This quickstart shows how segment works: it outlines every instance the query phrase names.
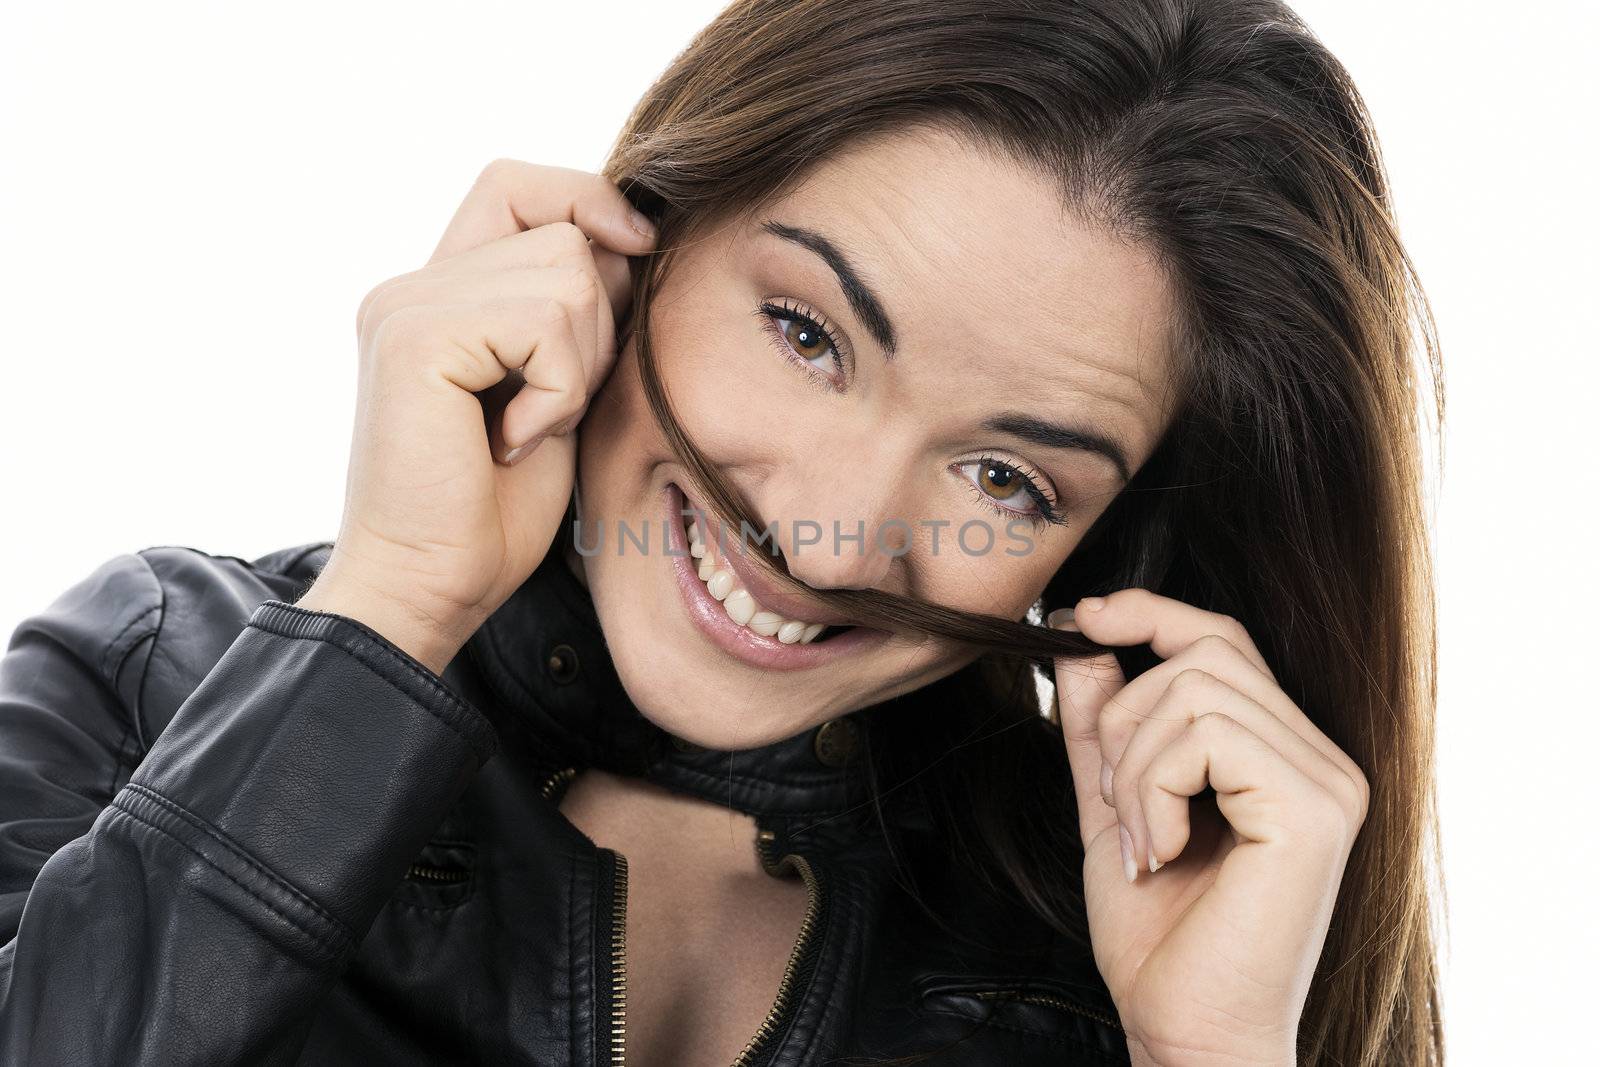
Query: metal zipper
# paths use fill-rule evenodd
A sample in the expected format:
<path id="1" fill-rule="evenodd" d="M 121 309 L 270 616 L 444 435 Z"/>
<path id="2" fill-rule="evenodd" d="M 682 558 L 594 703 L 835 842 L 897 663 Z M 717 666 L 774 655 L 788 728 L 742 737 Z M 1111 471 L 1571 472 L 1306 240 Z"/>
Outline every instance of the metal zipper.
<path id="1" fill-rule="evenodd" d="M 601 931 L 600 943 L 609 943 L 610 953 L 609 986 L 605 993 L 605 1015 L 610 1021 L 609 1044 L 609 1063 L 616 1067 L 623 1067 L 626 1059 L 626 906 L 628 890 L 628 862 L 622 854 L 612 849 L 603 849 L 610 862 L 600 866 L 605 895 L 612 901 L 607 928 Z"/>
<path id="2" fill-rule="evenodd" d="M 749 1067 L 756 1062 L 756 1057 L 767 1050 L 780 1026 L 793 1013 L 795 990 L 798 976 L 815 962 L 813 937 L 818 925 L 823 902 L 822 885 L 811 864 L 805 857 L 794 853 L 787 853 L 780 859 L 774 859 L 772 851 L 777 836 L 770 830 L 760 830 L 756 840 L 757 855 L 768 873 L 777 874 L 786 866 L 792 866 L 800 873 L 808 891 L 808 903 L 799 934 L 788 959 L 774 1003 L 755 1034 L 734 1061 L 732 1067 Z"/>
<path id="3" fill-rule="evenodd" d="M 444 867 L 413 862 L 406 871 L 405 878 L 420 880 L 442 884 L 454 884 L 466 881 L 472 876 L 470 870 L 460 867 Z M 539 793 L 546 799 L 550 799 L 557 787 L 570 781 L 577 774 L 577 767 L 568 767 L 555 772 L 543 782 Z"/>
<path id="4" fill-rule="evenodd" d="M 459 883 L 468 880 L 471 872 L 465 868 L 455 867 L 450 868 L 414 863 L 408 867 L 405 877 L 409 878 L 442 883 Z"/>
<path id="5" fill-rule="evenodd" d="M 577 775 L 578 767 L 570 766 L 556 771 L 543 782 L 540 789 L 540 795 L 547 800 L 552 798 L 558 786 L 563 786 L 571 781 Z"/>
<path id="6" fill-rule="evenodd" d="M 615 1067 L 624 1067 L 626 1059 L 626 914 L 629 869 L 626 857 L 615 849 L 601 849 L 603 857 L 609 857 L 609 863 L 604 863 L 598 868 L 602 881 L 602 898 L 610 901 L 609 915 L 602 911 L 601 915 L 607 919 L 597 937 L 597 943 L 609 944 L 610 964 L 608 975 L 609 985 L 604 997 L 606 1003 L 605 1016 L 610 1020 L 609 1037 L 609 1063 Z M 569 766 L 556 771 L 546 778 L 540 788 L 540 795 L 547 800 L 557 801 L 556 794 L 572 781 L 578 773 L 577 766 Z"/>
<path id="7" fill-rule="evenodd" d="M 973 992 L 979 999 L 997 1001 L 1006 1000 L 1051 1007 L 1063 1010 L 1098 1021 L 1119 1030 L 1123 1029 L 1120 1021 L 1105 1014 L 1053 995 L 1017 990 L 981 990 Z"/>

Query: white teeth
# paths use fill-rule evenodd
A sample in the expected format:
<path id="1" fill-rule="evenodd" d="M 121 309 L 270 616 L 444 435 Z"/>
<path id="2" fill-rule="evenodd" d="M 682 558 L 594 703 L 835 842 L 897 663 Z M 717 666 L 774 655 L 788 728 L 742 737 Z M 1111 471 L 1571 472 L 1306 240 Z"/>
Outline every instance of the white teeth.
<path id="1" fill-rule="evenodd" d="M 752 630 L 764 636 L 774 636 L 785 621 L 783 617 L 772 612 L 758 611 L 745 625 Z"/>
<path id="2" fill-rule="evenodd" d="M 757 610 L 756 602 L 746 590 L 739 588 L 731 592 L 724 601 L 724 607 L 730 618 L 741 625 L 745 625 L 750 622 Z"/>
<path id="3" fill-rule="evenodd" d="M 699 560 L 697 573 L 715 599 L 722 601 L 725 611 L 733 621 L 763 636 L 772 637 L 785 644 L 809 643 L 815 640 L 826 627 L 823 623 L 808 624 L 798 620 L 787 619 L 777 613 L 765 610 L 746 589 L 737 586 L 737 576 L 720 562 L 715 553 L 702 537 L 697 523 L 689 522 L 686 527 L 690 556 Z"/>

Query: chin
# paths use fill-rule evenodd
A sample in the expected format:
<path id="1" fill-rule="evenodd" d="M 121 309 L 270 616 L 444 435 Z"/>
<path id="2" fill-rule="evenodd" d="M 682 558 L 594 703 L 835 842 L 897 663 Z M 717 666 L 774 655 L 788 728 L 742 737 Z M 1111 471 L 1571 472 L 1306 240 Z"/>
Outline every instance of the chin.
<path id="1" fill-rule="evenodd" d="M 732 687 L 695 676 L 686 656 L 681 671 L 662 659 L 657 650 L 638 660 L 615 647 L 612 655 L 623 685 L 644 717 L 672 735 L 702 747 L 723 751 L 757 748 L 796 735 L 845 711 L 806 705 L 793 693 L 766 687 Z"/>

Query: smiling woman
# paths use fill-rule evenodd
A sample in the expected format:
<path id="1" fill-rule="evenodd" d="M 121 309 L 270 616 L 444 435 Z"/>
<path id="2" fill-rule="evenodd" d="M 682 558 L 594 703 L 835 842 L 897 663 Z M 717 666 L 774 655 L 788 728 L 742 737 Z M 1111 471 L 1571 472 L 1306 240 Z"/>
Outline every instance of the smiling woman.
<path id="1" fill-rule="evenodd" d="M 1432 601 L 1415 414 L 1438 363 L 1427 308 L 1395 230 L 1377 147 L 1359 95 L 1335 59 L 1284 6 L 1265 0 L 1111 0 L 1090 4 L 948 0 L 740 0 L 704 29 L 637 104 L 600 175 L 501 159 L 483 171 L 426 266 L 377 285 L 357 309 L 361 386 L 339 537 L 248 561 L 169 547 L 118 556 L 20 629 L 0 667 L 0 883 L 14 939 L 0 954 L 0 1060 L 26 1063 L 269 1062 L 1428 1064 L 1442 1061 L 1425 861 L 1432 810 Z"/>
<path id="2" fill-rule="evenodd" d="M 628 347 L 579 428 L 580 523 L 610 531 L 656 522 L 664 491 L 682 491 L 716 556 L 739 566 L 719 589 L 716 566 L 700 558 L 711 596 L 753 593 L 753 613 L 798 618 L 821 609 L 885 639 L 774 695 L 772 675 L 732 661 L 695 635 L 692 618 L 728 621 L 725 611 L 683 613 L 671 571 L 655 553 L 594 551 L 582 566 L 620 675 L 644 713 L 676 735 L 716 748 L 753 748 L 926 685 L 971 662 L 983 649 L 900 629 L 900 608 L 870 610 L 864 590 L 916 598 L 916 609 L 982 613 L 993 626 L 1024 617 L 1077 543 L 1157 444 L 1171 416 L 1172 291 L 1150 252 L 1104 233 L 1064 210 L 1053 182 L 938 127 L 914 126 L 860 141 L 815 163 L 802 184 L 760 208 L 711 219 L 656 254 L 663 279 L 650 297 L 650 347 L 667 354 L 675 423 L 702 447 L 702 464 L 746 499 L 746 530 L 773 531 L 765 552 L 746 553 L 737 511 L 711 503 L 710 477 L 697 477 L 675 456 L 651 411 L 638 349 Z M 746 620 L 757 648 L 783 642 Z M 969 189 L 986 189 L 986 211 L 970 210 Z M 822 595 L 833 590 L 854 596 L 829 605 Z M 1037 627 L 1015 626 L 1030 636 L 1058 637 Z M 767 571 L 774 552 L 786 565 Z"/>

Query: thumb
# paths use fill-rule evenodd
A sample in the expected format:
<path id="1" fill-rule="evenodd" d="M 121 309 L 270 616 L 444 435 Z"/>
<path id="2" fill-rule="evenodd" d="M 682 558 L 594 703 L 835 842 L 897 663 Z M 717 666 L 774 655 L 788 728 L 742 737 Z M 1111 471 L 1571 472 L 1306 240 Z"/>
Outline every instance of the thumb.
<path id="1" fill-rule="evenodd" d="M 1102 769 L 1104 762 L 1100 746 L 1098 723 L 1103 706 L 1125 685 L 1125 679 L 1114 656 L 1108 652 L 1090 657 L 1058 657 L 1055 661 L 1055 677 L 1059 715 L 1073 779 L 1082 837 L 1085 847 L 1101 832 L 1117 824 L 1115 810 L 1104 802 L 1102 792 Z M 1046 621 L 1052 628 L 1082 632 L 1075 622 L 1075 608 L 1062 608 L 1051 612 Z"/>

